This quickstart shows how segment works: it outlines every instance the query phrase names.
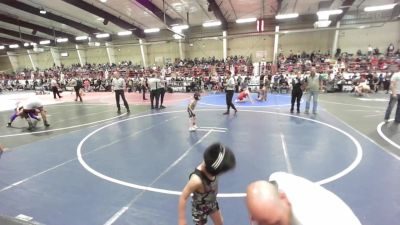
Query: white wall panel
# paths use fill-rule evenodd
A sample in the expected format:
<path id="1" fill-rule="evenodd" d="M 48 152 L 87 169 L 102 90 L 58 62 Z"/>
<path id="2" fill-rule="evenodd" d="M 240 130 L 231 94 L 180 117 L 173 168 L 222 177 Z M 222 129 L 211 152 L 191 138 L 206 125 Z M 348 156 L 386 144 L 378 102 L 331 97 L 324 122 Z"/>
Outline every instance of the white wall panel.
<path id="1" fill-rule="evenodd" d="M 324 53 L 331 49 L 333 41 L 334 35 L 334 31 L 319 31 L 299 33 L 288 34 L 280 35 L 279 45 L 278 49 L 282 49 L 284 55 L 289 54 L 290 50 L 294 53 L 305 51 L 309 53 L 313 51 L 320 51 Z"/>
<path id="2" fill-rule="evenodd" d="M 392 43 L 394 44 L 396 51 L 400 46 L 400 21 L 387 23 L 383 26 L 375 28 L 367 28 L 361 29 L 340 31 L 339 36 L 338 47 L 340 47 L 343 52 L 356 53 L 360 49 L 363 53 L 367 52 L 368 45 L 374 48 L 378 47 L 381 52 L 385 52 L 389 44 Z"/>
<path id="3" fill-rule="evenodd" d="M 61 56 L 60 58 L 61 62 L 64 66 L 64 67 L 68 67 L 72 65 L 73 64 L 78 64 L 79 62 L 79 60 L 78 55 L 76 50 L 70 50 L 64 51 L 66 50 L 60 50 L 60 53 L 64 53 L 67 52 L 68 54 L 68 56 L 66 57 Z"/>
<path id="4" fill-rule="evenodd" d="M 148 65 L 163 65 L 165 61 L 165 60 L 169 59 L 173 62 L 175 58 L 179 58 L 179 47 L 178 42 L 172 41 L 168 43 L 159 44 L 155 44 L 147 45 L 148 59 L 149 60 Z"/>
<path id="5" fill-rule="evenodd" d="M 242 56 L 251 56 L 254 63 L 262 59 L 256 57 L 256 52 L 265 52 L 266 54 L 265 60 L 272 61 L 273 54 L 273 50 L 274 36 L 251 36 L 249 37 L 244 37 L 238 38 L 228 39 L 228 56 L 235 56 L 233 55 Z"/>
<path id="6" fill-rule="evenodd" d="M 122 61 L 130 61 L 134 64 L 136 65 L 138 64 L 142 64 L 141 52 L 140 51 L 140 46 L 136 46 L 128 45 L 126 46 L 119 46 L 114 48 L 116 61 L 118 63 Z"/>
<path id="7" fill-rule="evenodd" d="M 48 50 L 37 54 L 37 60 L 38 68 L 42 70 L 45 69 L 53 67 L 54 62 L 51 54 L 50 50 Z"/>
<path id="8" fill-rule="evenodd" d="M 223 55 L 223 44 L 222 40 L 197 40 L 191 43 L 194 45 L 186 48 L 186 57 L 191 58 L 197 58 L 201 59 L 202 57 L 206 58 L 215 56 L 216 59 L 222 59 Z M 228 41 L 228 49 L 229 47 L 229 39 Z"/>
<path id="9" fill-rule="evenodd" d="M 94 64 L 92 63 L 100 64 L 104 64 L 109 62 L 106 49 L 107 48 L 103 47 L 101 48 L 88 48 L 86 51 L 87 63 Z"/>

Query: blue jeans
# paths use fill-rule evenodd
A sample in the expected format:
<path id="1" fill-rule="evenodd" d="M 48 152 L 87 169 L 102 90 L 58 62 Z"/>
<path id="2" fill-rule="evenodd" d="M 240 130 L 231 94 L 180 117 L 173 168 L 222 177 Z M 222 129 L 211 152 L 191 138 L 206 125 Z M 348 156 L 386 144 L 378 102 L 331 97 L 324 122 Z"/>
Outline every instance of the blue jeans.
<path id="1" fill-rule="evenodd" d="M 308 112 L 310 107 L 311 96 L 313 99 L 313 113 L 316 113 L 317 109 L 317 105 L 318 105 L 317 101 L 318 101 L 319 90 L 315 91 L 310 91 L 310 89 L 307 93 L 306 100 L 306 106 L 305 111 Z"/>
<path id="2" fill-rule="evenodd" d="M 397 107 L 396 111 L 395 120 L 396 122 L 400 122 L 400 94 L 397 94 L 397 99 L 391 95 L 390 94 L 390 99 L 388 104 L 384 119 L 387 120 L 389 120 L 392 110 L 396 103 L 397 101 Z"/>

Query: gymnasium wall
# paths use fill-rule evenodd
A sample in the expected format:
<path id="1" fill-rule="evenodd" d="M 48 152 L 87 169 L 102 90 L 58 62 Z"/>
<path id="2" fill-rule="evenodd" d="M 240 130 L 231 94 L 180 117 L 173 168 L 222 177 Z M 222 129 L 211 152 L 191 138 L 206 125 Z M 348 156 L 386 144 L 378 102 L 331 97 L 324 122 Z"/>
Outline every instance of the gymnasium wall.
<path id="1" fill-rule="evenodd" d="M 61 65 L 62 63 L 65 66 L 72 66 L 70 65 L 79 63 L 79 60 L 77 51 L 75 49 L 71 49 L 65 50 L 60 49 L 60 54 L 63 53 L 67 52 L 68 54 L 68 56 L 66 57 L 60 56 Z"/>
<path id="2" fill-rule="evenodd" d="M 11 63 L 8 56 L 0 56 L 0 71 L 11 72 L 13 71 Z"/>
<path id="3" fill-rule="evenodd" d="M 359 48 L 362 52 L 366 52 L 369 44 L 374 48 L 378 47 L 381 52 L 385 52 L 389 44 L 392 43 L 394 44 L 396 51 L 400 46 L 400 21 L 385 23 L 382 27 L 381 24 L 373 24 L 380 27 L 373 28 L 368 28 L 352 30 L 345 30 L 339 32 L 339 36 L 338 47 L 340 47 L 343 52 L 356 53 Z"/>
<path id="4" fill-rule="evenodd" d="M 177 41 L 168 41 L 170 42 L 159 44 L 157 44 L 147 45 L 147 54 L 148 66 L 157 65 L 163 65 L 166 60 L 174 61 L 175 58 L 179 58 L 179 45 Z"/>
<path id="5" fill-rule="evenodd" d="M 28 55 L 25 50 L 25 52 L 21 54 L 21 53 L 17 56 L 18 64 L 18 68 L 19 66 L 18 70 L 19 69 L 23 70 L 21 69 L 27 68 L 32 69 L 32 65 Z"/>
<path id="6" fill-rule="evenodd" d="M 262 60 L 263 58 L 267 61 L 272 61 L 273 55 L 274 35 L 266 35 L 264 36 L 254 36 L 246 37 L 228 38 L 228 55 L 234 55 L 251 56 L 254 63 Z M 264 54 L 264 57 L 261 56 Z M 222 50 L 222 45 L 221 48 Z"/>
<path id="7" fill-rule="evenodd" d="M 190 42 L 194 46 L 186 45 L 186 50 L 185 52 L 186 58 L 196 58 L 201 59 L 202 57 L 206 58 L 215 56 L 215 58 L 220 59 L 223 57 L 223 41 L 219 39 L 208 39 L 204 40 L 194 40 Z"/>
<path id="8" fill-rule="evenodd" d="M 122 61 L 130 61 L 134 64 L 142 64 L 142 59 L 141 55 L 140 46 L 124 45 L 126 46 L 119 46 L 114 48 L 116 62 L 118 63 Z"/>
<path id="9" fill-rule="evenodd" d="M 280 35 L 279 43 L 279 47 L 282 51 L 284 55 L 289 54 L 290 50 L 294 53 L 305 51 L 307 52 L 316 51 L 320 50 L 322 52 L 326 52 L 327 50 L 331 50 L 333 42 L 334 35 L 334 31 L 313 31 L 315 32 L 294 33 L 290 34 L 286 34 Z"/>
<path id="10" fill-rule="evenodd" d="M 87 63 L 94 64 L 92 63 L 101 64 L 108 63 L 109 61 L 107 54 L 106 48 L 104 47 L 100 47 L 98 48 L 94 47 L 92 48 L 88 48 L 86 51 L 86 53 Z M 76 60 L 79 61 L 79 59 Z"/>
<path id="11" fill-rule="evenodd" d="M 54 62 L 50 51 L 49 49 L 46 49 L 44 52 L 38 53 L 36 58 L 37 60 L 37 67 L 41 68 L 39 69 L 44 69 L 53 67 Z M 20 67 L 22 66 L 20 63 Z M 27 54 L 26 52 L 25 54 Z"/>
<path id="12" fill-rule="evenodd" d="M 370 43 L 372 47 L 377 47 L 382 51 L 386 51 L 387 46 L 392 42 L 397 50 L 400 45 L 400 21 L 372 25 L 378 27 L 349 30 L 341 30 L 339 33 L 338 46 L 345 52 L 354 53 L 360 48 L 364 53 Z M 234 29 L 228 32 L 228 55 L 238 55 L 251 56 L 254 62 L 262 60 L 259 56 L 265 54 L 264 59 L 272 62 L 274 39 L 274 35 L 250 36 L 246 36 L 248 32 L 252 32 L 253 27 L 242 27 L 243 30 Z M 305 50 L 308 52 L 321 50 L 323 53 L 331 49 L 335 31 L 331 30 L 328 31 L 319 31 L 299 33 L 285 34 L 280 35 L 279 47 L 287 55 L 291 49 L 294 53 Z M 209 36 L 221 36 L 221 33 L 215 31 L 208 33 L 202 30 L 200 30 L 191 34 L 191 37 L 197 37 L 190 40 L 191 46 L 187 43 L 183 44 L 185 58 L 195 58 L 210 57 L 214 56 L 219 59 L 223 57 L 222 48 L 222 38 L 203 38 Z M 179 46 L 178 41 L 174 40 L 146 45 L 148 61 L 148 65 L 162 65 L 167 61 L 172 61 L 176 58 L 179 58 Z M 143 64 L 139 45 L 135 41 L 131 40 L 128 42 L 116 42 L 114 49 L 116 57 L 116 62 L 129 60 L 136 64 Z M 88 63 L 105 63 L 109 62 L 106 50 L 103 42 L 101 47 L 92 47 L 84 46 Z M 69 57 L 61 57 L 61 63 L 67 66 L 80 62 L 74 44 L 60 49 L 60 52 L 69 52 Z M 44 69 L 53 66 L 53 59 L 48 48 L 44 51 L 36 54 L 37 64 L 39 68 Z M 20 50 L 17 57 L 19 70 L 32 67 L 28 55 L 25 50 Z M 5 70 L 13 71 L 9 58 L 2 56 L 0 59 L 0 71 Z"/>

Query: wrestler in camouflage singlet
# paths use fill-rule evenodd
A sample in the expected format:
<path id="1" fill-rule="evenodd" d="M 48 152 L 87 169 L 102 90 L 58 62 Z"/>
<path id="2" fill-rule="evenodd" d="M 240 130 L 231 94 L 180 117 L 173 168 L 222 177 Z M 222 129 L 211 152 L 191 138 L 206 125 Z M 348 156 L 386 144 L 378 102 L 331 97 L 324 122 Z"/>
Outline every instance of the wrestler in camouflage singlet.
<path id="1" fill-rule="evenodd" d="M 209 178 L 200 170 L 196 169 L 190 176 L 194 174 L 200 177 L 203 184 L 204 189 L 205 193 L 194 192 L 192 198 L 192 214 L 193 220 L 196 225 L 202 225 L 207 223 L 207 216 L 219 210 L 218 202 L 216 200 L 216 196 L 218 192 L 218 180 L 216 176 L 214 180 L 207 179 Z"/>

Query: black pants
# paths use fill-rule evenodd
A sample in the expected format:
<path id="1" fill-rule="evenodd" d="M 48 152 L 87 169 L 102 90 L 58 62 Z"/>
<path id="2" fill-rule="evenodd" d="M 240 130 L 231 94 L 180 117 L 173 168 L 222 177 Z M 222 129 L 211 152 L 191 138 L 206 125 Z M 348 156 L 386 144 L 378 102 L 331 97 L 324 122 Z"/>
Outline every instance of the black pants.
<path id="1" fill-rule="evenodd" d="M 74 88 L 76 96 L 75 100 L 76 102 L 78 98 L 79 96 L 79 98 L 82 103 L 82 98 L 80 94 L 80 87 L 75 86 Z"/>
<path id="2" fill-rule="evenodd" d="M 226 90 L 226 98 L 227 112 L 229 112 L 231 107 L 236 111 L 236 107 L 235 106 L 232 102 L 232 99 L 234 94 L 234 90 Z"/>
<path id="3" fill-rule="evenodd" d="M 384 119 L 386 120 L 390 119 L 390 115 L 392 111 L 397 102 L 397 107 L 395 117 L 395 122 L 400 123 L 400 94 L 397 94 L 397 98 L 393 97 L 391 93 L 390 98 L 385 115 Z"/>
<path id="4" fill-rule="evenodd" d="M 145 98 L 146 86 L 142 85 L 141 88 L 143 96 L 143 100 L 147 99 Z"/>
<path id="5" fill-rule="evenodd" d="M 128 110 L 129 110 L 129 106 L 127 102 L 124 94 L 124 90 L 115 90 L 116 103 L 117 105 L 118 111 L 120 111 L 120 95 L 124 103 L 125 108 Z"/>
<path id="6" fill-rule="evenodd" d="M 59 93 L 58 88 L 59 87 L 54 86 L 52 86 L 52 90 L 54 98 L 55 100 L 56 98 L 56 96 L 57 94 L 60 99 L 61 97 Z"/>
<path id="7" fill-rule="evenodd" d="M 161 88 L 160 90 L 159 88 L 160 98 L 160 106 L 164 105 L 163 104 L 165 92 L 165 88 Z"/>
<path id="8" fill-rule="evenodd" d="M 390 86 L 390 81 L 384 81 L 384 89 L 386 92 L 387 93 L 388 93 Z"/>
<path id="9" fill-rule="evenodd" d="M 294 104 L 296 100 L 297 103 L 297 111 L 301 110 L 300 109 L 300 103 L 303 92 L 301 90 L 299 91 L 292 91 L 291 104 L 291 111 L 294 110 Z"/>
<path id="10" fill-rule="evenodd" d="M 155 108 L 158 108 L 159 106 L 159 100 L 160 94 L 158 90 L 151 90 L 150 93 L 151 107 L 153 110 L 154 106 L 154 99 L 156 100 L 156 104 Z"/>

